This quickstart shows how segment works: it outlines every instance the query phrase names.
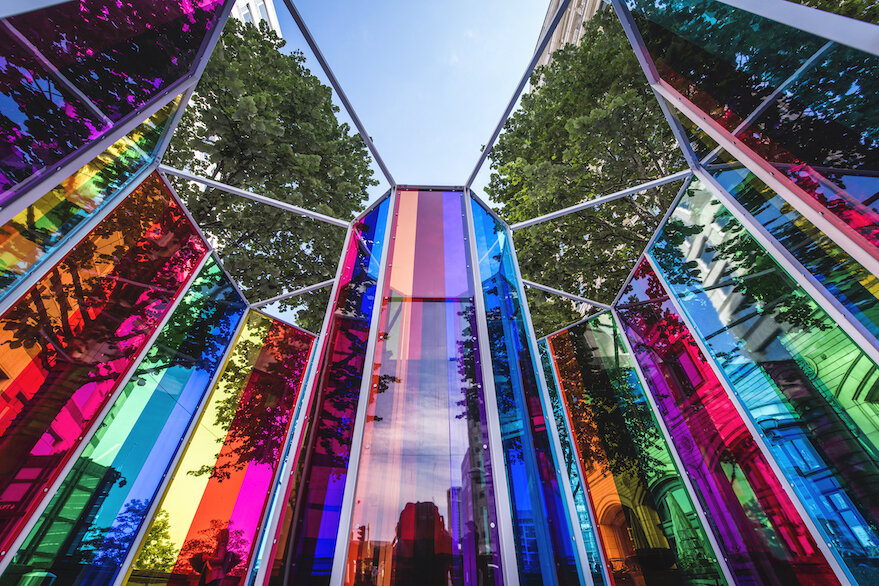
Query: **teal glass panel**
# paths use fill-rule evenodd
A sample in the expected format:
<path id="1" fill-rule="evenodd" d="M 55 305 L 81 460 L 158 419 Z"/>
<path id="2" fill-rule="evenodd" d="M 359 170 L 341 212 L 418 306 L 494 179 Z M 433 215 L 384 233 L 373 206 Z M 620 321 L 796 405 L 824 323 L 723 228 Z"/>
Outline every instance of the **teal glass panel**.
<path id="1" fill-rule="evenodd" d="M 31 532 L 0 580 L 4 583 L 18 583 L 23 575 L 36 572 L 55 577 L 53 584 L 111 584 L 118 574 L 183 438 L 193 419 L 246 308 L 244 301 L 213 259 L 209 259 L 175 310 Z"/>
<path id="2" fill-rule="evenodd" d="M 605 585 L 603 567 L 604 563 L 599 552 L 590 506 L 586 492 L 586 488 L 580 473 L 576 455 L 572 443 L 564 404 L 560 394 L 555 370 L 547 339 L 539 341 L 539 349 L 547 383 L 552 406 L 566 465 L 566 469 L 571 485 L 580 530 L 589 560 L 589 568 L 594 585 Z"/>
<path id="3" fill-rule="evenodd" d="M 635 371 L 631 357 L 625 350 L 613 319 L 608 312 L 550 336 L 549 342 L 557 369 L 566 409 L 570 415 L 574 436 L 602 542 L 615 582 L 648 586 L 670 584 L 726 584 L 721 569 Z"/>
<path id="4" fill-rule="evenodd" d="M 684 96 L 691 106 L 707 115 L 700 123 L 732 138 L 761 166 L 777 169 L 777 177 L 786 177 L 793 193 L 812 207 L 833 215 L 870 243 L 879 247 L 879 208 L 876 204 L 879 179 L 879 58 L 714 0 L 628 0 L 628 4 L 664 86 Z"/>
<path id="5" fill-rule="evenodd" d="M 580 584 L 580 578 L 571 533 L 574 529 L 574 511 L 568 511 L 562 492 L 560 475 L 555 471 L 562 469 L 562 455 L 554 453 L 547 428 L 538 369 L 542 368 L 538 356 L 532 353 L 523 300 L 522 286 L 518 279 L 510 235 L 506 228 L 474 199 L 472 209 L 493 370 L 512 513 L 512 521 L 521 584 Z"/>
<path id="6" fill-rule="evenodd" d="M 691 320 L 767 444 L 773 456 L 839 560 L 856 580 L 867 584 L 879 580 L 879 454 L 879 368 L 779 266 L 699 182 L 694 182 L 678 205 L 651 252 Z"/>

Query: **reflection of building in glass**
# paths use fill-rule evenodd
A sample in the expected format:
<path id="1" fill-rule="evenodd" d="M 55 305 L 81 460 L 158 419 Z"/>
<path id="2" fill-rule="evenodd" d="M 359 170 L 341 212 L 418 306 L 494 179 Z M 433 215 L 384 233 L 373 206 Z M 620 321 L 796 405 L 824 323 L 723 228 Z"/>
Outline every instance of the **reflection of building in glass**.
<path id="1" fill-rule="evenodd" d="M 541 340 L 534 339 L 523 285 L 513 246 L 514 230 L 466 188 L 396 187 L 350 223 L 282 205 L 349 230 L 323 333 L 317 338 L 250 305 L 167 182 L 166 173 L 201 181 L 157 161 L 228 15 L 280 29 L 271 0 L 80 1 L 4 17 L 0 47 L 0 123 L 4 136 L 0 173 L 0 584 L 376 585 L 532 585 L 874 584 L 879 581 L 879 164 L 877 26 L 770 0 L 755 12 L 718 0 L 629 0 L 614 7 L 692 167 L 658 181 L 681 184 L 681 194 L 612 305 Z M 598 3 L 574 1 L 555 32 L 549 50 L 576 40 Z M 532 219 L 531 225 L 576 213 L 570 208 Z M 544 32 L 560 3 L 550 5 Z"/>

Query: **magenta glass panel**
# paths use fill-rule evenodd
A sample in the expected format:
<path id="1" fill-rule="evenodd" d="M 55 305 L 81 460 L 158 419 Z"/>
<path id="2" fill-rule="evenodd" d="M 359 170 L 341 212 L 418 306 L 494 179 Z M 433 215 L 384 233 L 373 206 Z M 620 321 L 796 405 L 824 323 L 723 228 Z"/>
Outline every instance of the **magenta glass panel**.
<path id="1" fill-rule="evenodd" d="M 453 192 L 399 190 L 397 196 L 370 395 L 361 450 L 345 576 L 346 585 L 405 585 L 419 583 L 443 585 L 502 584 L 502 577 L 479 351 L 477 344 L 474 292 L 464 220 L 463 193 Z"/>
<path id="2" fill-rule="evenodd" d="M 794 584 L 823 585 L 839 583 L 833 572 L 773 470 L 670 300 L 662 284 L 645 259 L 625 289 L 617 309 L 638 361 L 684 465 L 700 497 L 732 571 L 738 581 L 750 584 Z"/>
<path id="3" fill-rule="evenodd" d="M 157 175 L 152 174 L 79 244 L 0 318 L 0 533 L 0 550 L 6 551 L 86 433 L 140 353 L 206 253 L 207 248 Z"/>
<path id="4" fill-rule="evenodd" d="M 244 584 L 271 487 L 291 422 L 291 416 L 301 388 L 314 337 L 289 325 L 252 311 L 213 390 L 203 413 L 141 544 L 127 580 L 131 584 L 164 584 L 187 585 L 221 584 L 228 586 Z"/>
<path id="5" fill-rule="evenodd" d="M 271 553 L 264 562 L 269 564 L 269 584 L 328 585 L 336 547 L 341 505 L 347 473 L 354 424 L 366 356 L 366 349 L 373 309 L 389 210 L 388 198 L 355 222 L 343 256 L 336 298 L 333 302 L 320 359 L 313 366 L 317 371 L 302 445 L 291 447 L 291 457 L 298 458 Z"/>
<path id="6" fill-rule="evenodd" d="M 11 17 L 6 22 L 11 29 L 0 29 L 0 129 L 4 139 L 0 144 L 0 206 L 9 201 L 15 186 L 46 167 L 55 164 L 164 92 L 193 69 L 206 41 L 219 22 L 224 0 L 78 0 Z M 72 83 L 85 99 L 75 98 L 66 83 Z"/>

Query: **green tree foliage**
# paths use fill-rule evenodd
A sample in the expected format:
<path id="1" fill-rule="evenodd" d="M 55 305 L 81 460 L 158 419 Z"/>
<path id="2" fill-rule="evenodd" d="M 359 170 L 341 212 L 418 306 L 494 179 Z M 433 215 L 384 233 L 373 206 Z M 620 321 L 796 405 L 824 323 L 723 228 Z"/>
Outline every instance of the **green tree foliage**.
<path id="1" fill-rule="evenodd" d="M 369 166 L 369 156 L 361 138 L 336 119 L 337 108 L 331 102 L 331 91 L 306 69 L 302 53 L 282 54 L 285 43 L 262 23 L 260 28 L 230 18 L 166 155 L 166 163 L 289 203 L 347 220 L 362 208 L 368 186 L 376 184 Z M 334 276 L 345 230 L 186 182 L 176 182 L 194 218 L 215 242 L 228 270 L 247 291 L 250 300 L 263 299 Z M 320 329 L 318 316 L 301 324 L 307 328 Z M 286 307 L 301 306 L 301 301 L 291 300 Z M 315 296 L 313 303 L 325 302 L 324 296 Z"/>
<path id="2" fill-rule="evenodd" d="M 579 45 L 570 45 L 554 53 L 551 65 L 537 70 L 531 80 L 534 89 L 523 97 L 521 109 L 508 120 L 505 130 L 491 155 L 494 172 L 487 193 L 502 206 L 501 213 L 509 223 L 524 220 L 675 172 L 685 167 L 683 159 L 613 11 L 604 7 L 587 23 L 585 35 Z M 680 185 L 672 184 L 663 188 L 516 232 L 517 251 L 523 277 L 600 301 L 611 302 Z M 555 299 L 545 300 L 535 296 L 530 303 L 536 329 L 545 333 L 571 320 L 571 303 Z"/>

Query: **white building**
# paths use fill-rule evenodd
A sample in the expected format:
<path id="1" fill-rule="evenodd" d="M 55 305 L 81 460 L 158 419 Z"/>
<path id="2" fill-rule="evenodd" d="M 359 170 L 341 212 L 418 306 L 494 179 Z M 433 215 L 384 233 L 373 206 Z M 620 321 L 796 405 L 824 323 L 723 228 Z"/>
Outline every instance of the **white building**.
<path id="1" fill-rule="evenodd" d="M 569 43 L 578 43 L 584 31 L 583 22 L 591 18 L 601 4 L 601 0 L 572 0 L 558 25 L 538 64 L 545 65 L 549 63 L 553 52 Z M 562 0 L 550 0 L 546 16 L 538 38 L 542 38 L 543 34 L 548 28 Z"/>
<path id="2" fill-rule="evenodd" d="M 231 16 L 245 22 L 256 23 L 262 20 L 267 21 L 272 30 L 274 30 L 279 37 L 282 35 L 277 16 L 272 0 L 237 0 L 232 10 Z"/>

